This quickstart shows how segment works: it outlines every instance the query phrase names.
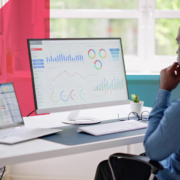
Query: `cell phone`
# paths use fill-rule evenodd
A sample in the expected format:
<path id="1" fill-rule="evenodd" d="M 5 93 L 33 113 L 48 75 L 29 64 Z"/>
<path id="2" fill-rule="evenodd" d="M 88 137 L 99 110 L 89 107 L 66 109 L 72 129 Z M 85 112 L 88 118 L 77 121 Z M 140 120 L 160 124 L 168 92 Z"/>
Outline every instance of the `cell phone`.
<path id="1" fill-rule="evenodd" d="M 177 60 L 180 66 L 180 50 L 178 50 L 178 56 Z"/>

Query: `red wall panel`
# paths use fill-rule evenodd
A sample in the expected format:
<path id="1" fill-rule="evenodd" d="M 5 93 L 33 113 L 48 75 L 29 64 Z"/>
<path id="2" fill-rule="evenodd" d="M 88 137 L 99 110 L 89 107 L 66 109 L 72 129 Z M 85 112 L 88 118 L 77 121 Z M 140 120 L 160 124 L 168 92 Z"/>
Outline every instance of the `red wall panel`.
<path id="1" fill-rule="evenodd" d="M 50 15 L 49 6 L 49 0 L 9 0 L 0 10 L 0 83 L 7 82 L 13 82 L 15 87 L 16 92 L 20 106 L 21 111 L 23 116 L 25 116 L 35 109 L 34 102 L 32 84 L 28 52 L 27 43 L 27 38 L 49 38 L 50 23 L 49 22 Z"/>

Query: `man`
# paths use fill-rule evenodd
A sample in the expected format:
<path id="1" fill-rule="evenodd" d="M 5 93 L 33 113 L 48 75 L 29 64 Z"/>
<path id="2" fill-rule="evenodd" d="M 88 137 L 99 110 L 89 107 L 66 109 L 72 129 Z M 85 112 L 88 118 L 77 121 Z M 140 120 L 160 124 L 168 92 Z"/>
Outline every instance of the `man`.
<path id="1" fill-rule="evenodd" d="M 176 62 L 171 66 L 162 70 L 160 74 L 160 87 L 157 93 L 156 101 L 154 106 L 150 114 L 149 119 L 149 124 L 145 135 L 144 144 L 146 154 L 150 159 L 158 161 L 164 166 L 164 170 L 158 172 L 156 179 L 161 180 L 180 180 L 180 99 L 173 101 L 169 107 L 170 94 L 172 90 L 176 88 L 180 81 L 180 65 Z M 133 161 L 119 159 L 117 163 L 117 168 L 121 174 L 125 171 L 121 180 L 127 179 L 132 179 L 132 177 L 139 180 L 144 178 L 145 176 L 148 177 L 150 173 L 150 169 L 145 165 L 142 166 L 142 164 L 138 162 L 131 162 Z M 100 163 L 97 169 L 95 180 L 113 180 L 109 166 L 107 160 Z M 180 28 L 176 39 L 179 47 L 176 53 L 179 54 L 180 48 Z M 142 174 L 139 174 L 136 173 L 139 168 L 141 170 Z"/>
<path id="2" fill-rule="evenodd" d="M 176 61 L 172 66 L 162 70 L 160 76 L 160 87 L 157 95 L 155 104 L 150 114 L 149 120 L 149 124 L 147 129 L 144 141 L 145 151 L 146 149 L 146 154 L 150 159 L 158 161 L 164 166 L 164 171 L 159 171 L 157 176 L 158 180 L 176 180 L 180 179 L 180 99 L 173 101 L 171 105 L 168 107 L 169 104 L 170 94 L 171 91 L 176 88 L 180 81 L 180 69 L 179 65 Z M 179 45 L 177 52 L 177 54 L 180 49 L 180 27 L 179 32 L 176 39 Z"/>

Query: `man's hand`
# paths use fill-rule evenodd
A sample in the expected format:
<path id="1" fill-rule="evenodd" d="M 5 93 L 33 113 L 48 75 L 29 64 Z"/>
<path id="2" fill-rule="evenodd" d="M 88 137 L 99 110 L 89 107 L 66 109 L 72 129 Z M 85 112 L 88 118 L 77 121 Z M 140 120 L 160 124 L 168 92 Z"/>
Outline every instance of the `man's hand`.
<path id="1" fill-rule="evenodd" d="M 180 67 L 178 63 L 176 62 L 171 66 L 169 67 L 162 70 L 161 69 L 160 78 L 160 89 L 164 89 L 170 91 L 171 91 L 179 84 L 180 80 Z"/>

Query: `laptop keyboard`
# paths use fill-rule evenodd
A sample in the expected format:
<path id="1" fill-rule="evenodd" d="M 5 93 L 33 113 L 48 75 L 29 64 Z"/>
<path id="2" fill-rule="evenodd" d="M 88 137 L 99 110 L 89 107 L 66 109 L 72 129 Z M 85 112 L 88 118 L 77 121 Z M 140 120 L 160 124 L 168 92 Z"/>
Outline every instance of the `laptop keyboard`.
<path id="1" fill-rule="evenodd" d="M 50 133 L 51 129 L 48 129 L 36 128 L 35 129 L 31 128 L 21 127 L 19 128 L 10 129 L 6 130 L 0 131 L 0 139 L 2 139 L 15 136 L 18 137 L 31 137 L 38 136 L 44 133 L 48 133 L 48 130 Z"/>

